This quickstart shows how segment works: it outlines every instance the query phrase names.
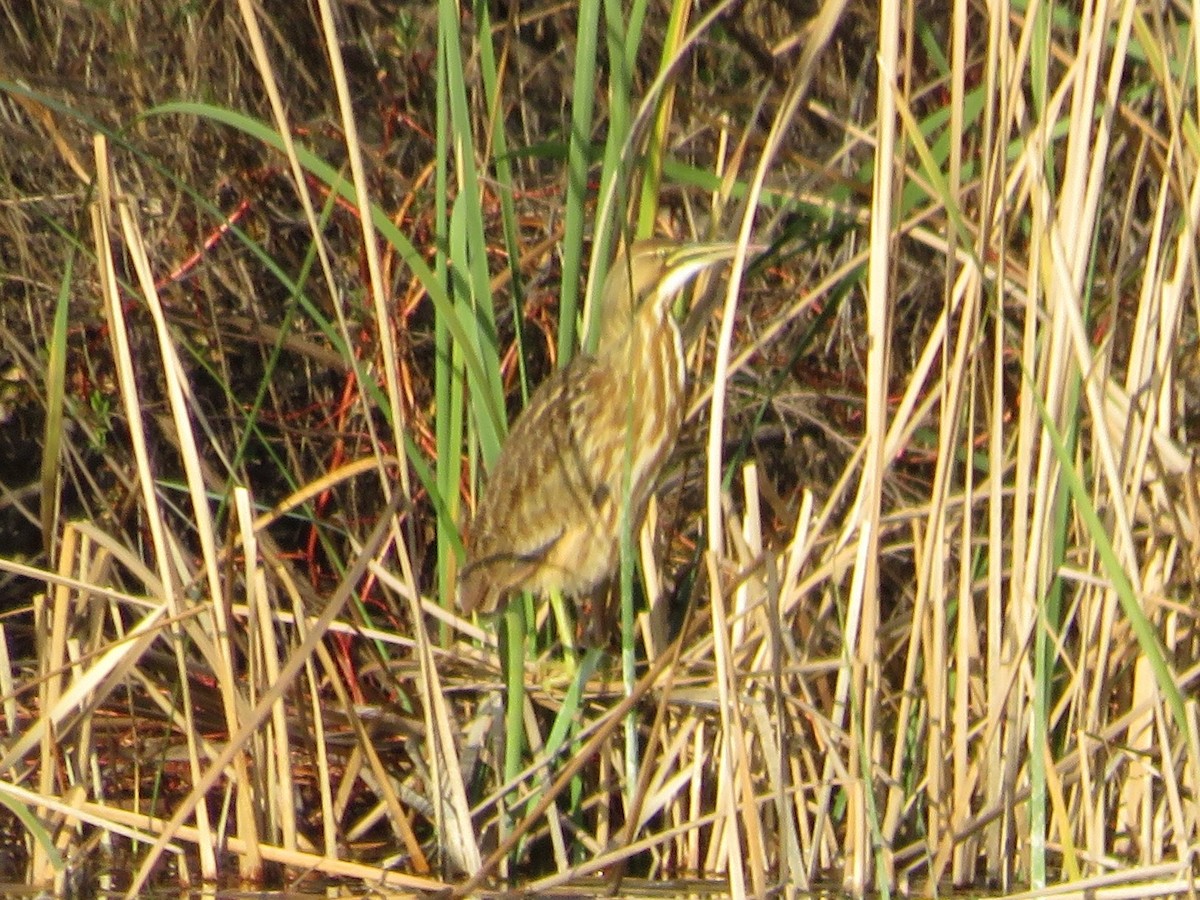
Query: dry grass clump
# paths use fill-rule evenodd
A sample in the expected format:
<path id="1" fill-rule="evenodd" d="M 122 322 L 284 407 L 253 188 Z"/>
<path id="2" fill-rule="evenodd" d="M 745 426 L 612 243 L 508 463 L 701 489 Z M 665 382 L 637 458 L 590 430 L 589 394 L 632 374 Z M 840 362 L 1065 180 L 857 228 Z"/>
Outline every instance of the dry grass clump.
<path id="1" fill-rule="evenodd" d="M 1200 565 L 1200 506 L 1193 485 L 1197 328 L 1195 223 L 1200 216 L 1195 30 L 1189 9 L 1136 2 L 1071 11 L 1039 7 L 728 3 L 698 11 L 682 4 L 462 7 L 438 4 L 215 5 L 0 5 L 0 111 L 8 138 L 0 142 L 0 599 L 0 794 L 10 843 L 0 877 L 63 890 L 138 889 L 150 879 L 241 878 L 311 885 L 318 876 L 462 896 L 502 878 L 537 892 L 601 878 L 719 878 L 739 897 L 835 880 L 856 894 L 964 885 L 995 891 L 1143 896 L 1191 889 L 1200 742 L 1192 686 L 1200 657 L 1192 598 Z M 592 298 L 617 240 L 657 231 L 770 244 L 697 299 L 693 414 L 646 531 L 628 537 L 608 647 L 576 646 L 577 609 L 524 600 L 495 622 L 464 621 L 452 601 L 464 520 L 512 416 L 541 378 L 595 333 Z"/>

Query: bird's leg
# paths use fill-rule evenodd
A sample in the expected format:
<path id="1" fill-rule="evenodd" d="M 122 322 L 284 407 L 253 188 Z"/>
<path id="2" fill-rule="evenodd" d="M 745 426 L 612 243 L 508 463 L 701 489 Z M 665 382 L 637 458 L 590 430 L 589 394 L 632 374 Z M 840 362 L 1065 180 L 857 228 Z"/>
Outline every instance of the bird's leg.
<path id="1" fill-rule="evenodd" d="M 593 649 L 608 649 L 612 641 L 612 636 L 617 626 L 617 614 L 619 607 L 621 591 L 616 579 L 610 578 L 587 595 L 581 598 L 578 605 L 579 621 L 577 628 L 578 641 L 584 646 Z"/>
<path id="2" fill-rule="evenodd" d="M 562 595 L 561 590 L 556 587 L 549 590 L 549 601 L 563 648 L 564 661 L 567 669 L 568 681 L 578 669 L 578 659 L 577 646 L 575 642 L 575 624 L 570 610 Z"/>

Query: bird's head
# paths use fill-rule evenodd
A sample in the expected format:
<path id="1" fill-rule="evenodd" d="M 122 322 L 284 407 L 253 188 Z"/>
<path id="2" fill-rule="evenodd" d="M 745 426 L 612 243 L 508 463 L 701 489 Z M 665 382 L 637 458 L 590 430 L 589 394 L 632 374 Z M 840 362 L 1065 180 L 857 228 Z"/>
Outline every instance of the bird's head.
<path id="1" fill-rule="evenodd" d="M 615 259 L 605 281 L 602 300 L 602 319 L 599 349 L 614 346 L 629 330 L 636 315 L 649 303 L 657 316 L 669 315 L 668 308 L 687 284 L 701 272 L 733 257 L 738 246 L 731 242 L 683 244 L 660 238 L 636 241 Z"/>

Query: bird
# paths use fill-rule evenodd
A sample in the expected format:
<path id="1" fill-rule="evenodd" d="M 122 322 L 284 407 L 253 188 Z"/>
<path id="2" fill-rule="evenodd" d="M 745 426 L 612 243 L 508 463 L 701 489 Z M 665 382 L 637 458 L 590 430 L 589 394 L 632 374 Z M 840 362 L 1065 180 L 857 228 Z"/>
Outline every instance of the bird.
<path id="1" fill-rule="evenodd" d="M 590 595 L 611 579 L 619 564 L 623 507 L 634 535 L 640 528 L 657 477 L 678 439 L 685 407 L 686 373 L 681 335 L 671 309 L 681 292 L 699 273 L 733 257 L 736 243 L 678 243 L 658 237 L 634 242 L 614 260 L 602 290 L 600 335 L 595 354 L 578 354 L 537 388 L 514 422 L 488 478 L 465 536 L 466 559 L 459 580 L 459 605 L 465 613 L 495 614 L 513 594 L 526 590 L 543 596 L 553 591 L 576 598 Z"/>

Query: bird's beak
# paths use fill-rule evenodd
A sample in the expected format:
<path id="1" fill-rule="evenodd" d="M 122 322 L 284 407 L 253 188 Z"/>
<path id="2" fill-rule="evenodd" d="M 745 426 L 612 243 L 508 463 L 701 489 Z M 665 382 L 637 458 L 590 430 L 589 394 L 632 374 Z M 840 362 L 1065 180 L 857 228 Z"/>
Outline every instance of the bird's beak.
<path id="1" fill-rule="evenodd" d="M 659 288 L 660 297 L 669 297 L 681 290 L 699 273 L 720 263 L 731 259 L 736 255 L 739 245 L 735 242 L 711 242 L 685 245 L 671 253 L 665 261 L 664 267 L 666 274 Z M 747 245 L 747 253 L 758 252 L 758 245 Z"/>

